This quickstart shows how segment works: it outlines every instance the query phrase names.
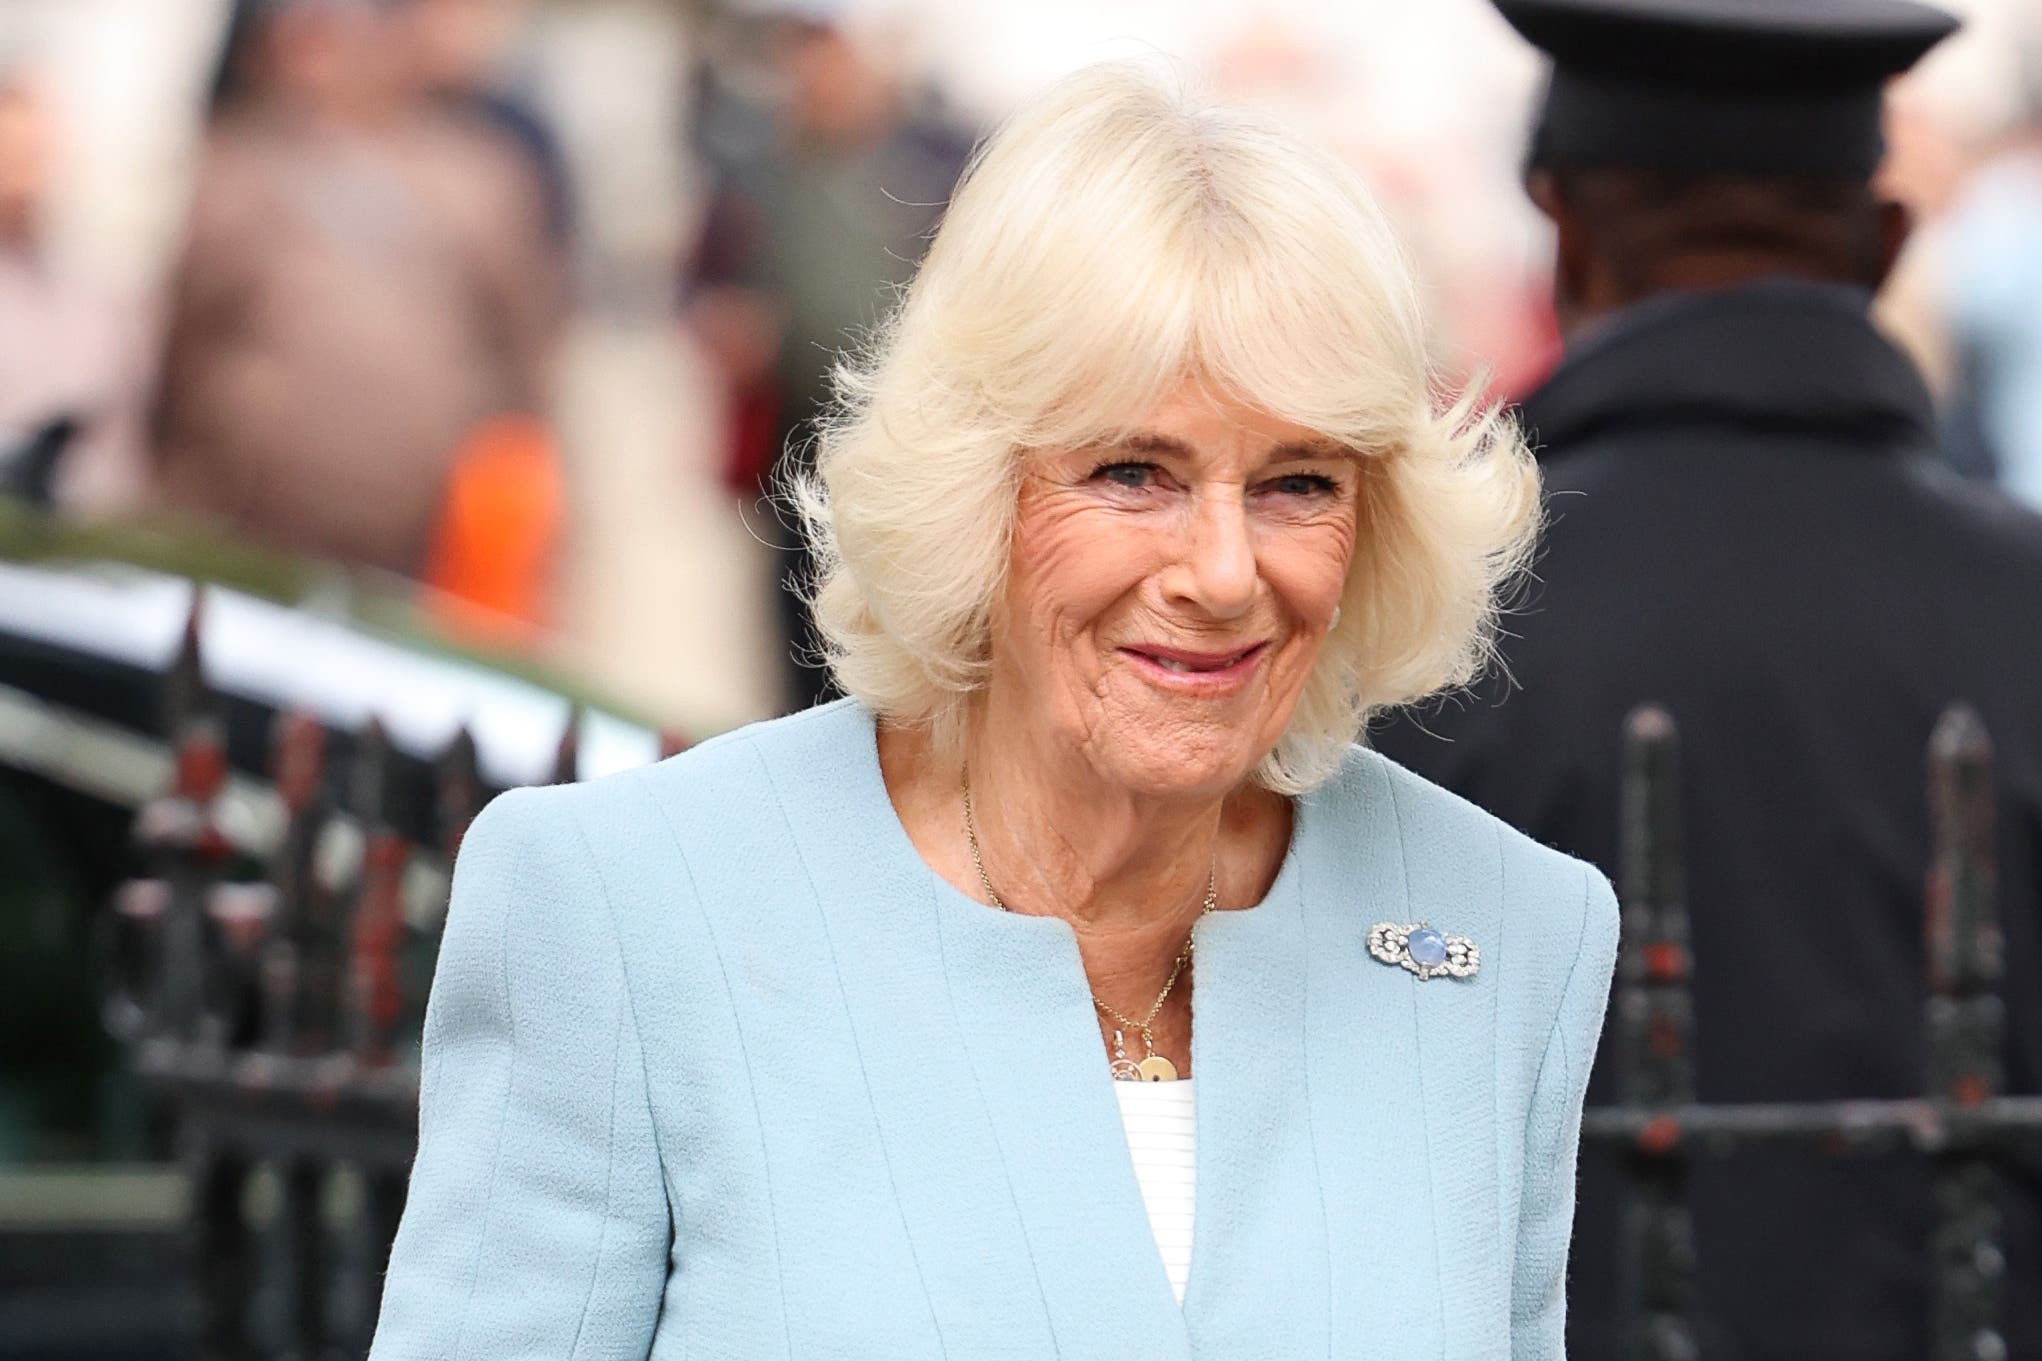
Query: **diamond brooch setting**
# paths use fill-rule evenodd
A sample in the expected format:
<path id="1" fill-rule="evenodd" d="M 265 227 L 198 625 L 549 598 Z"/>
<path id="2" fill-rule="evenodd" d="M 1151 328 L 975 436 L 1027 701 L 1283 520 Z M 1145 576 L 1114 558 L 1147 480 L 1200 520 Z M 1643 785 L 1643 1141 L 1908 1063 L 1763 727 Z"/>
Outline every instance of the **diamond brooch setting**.
<path id="1" fill-rule="evenodd" d="M 1480 963 L 1479 950 L 1473 941 L 1463 936 L 1443 933 L 1426 923 L 1399 924 L 1383 921 L 1371 927 L 1367 939 L 1368 952 L 1380 962 L 1402 967 L 1424 981 L 1441 975 L 1461 979 L 1473 977 L 1478 971 Z"/>

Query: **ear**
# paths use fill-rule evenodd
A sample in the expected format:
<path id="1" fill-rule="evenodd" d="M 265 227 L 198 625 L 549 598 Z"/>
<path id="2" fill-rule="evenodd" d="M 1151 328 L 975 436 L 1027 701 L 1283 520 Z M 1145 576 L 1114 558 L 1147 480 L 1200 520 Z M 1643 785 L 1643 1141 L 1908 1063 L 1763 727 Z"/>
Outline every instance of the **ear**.
<path id="1" fill-rule="evenodd" d="M 1564 330 L 1586 306 L 1593 271 L 1591 242 L 1581 217 L 1567 197 L 1557 176 L 1547 169 L 1531 169 L 1525 176 L 1525 190 L 1532 203 L 1553 225 L 1555 236 L 1553 274 L 1555 310 Z"/>
<path id="2" fill-rule="evenodd" d="M 1896 201 L 1882 200 L 1876 206 L 1877 218 L 1876 255 L 1872 263 L 1873 276 L 1864 281 L 1874 291 L 1881 289 L 1895 268 L 1913 230 L 1913 216 L 1906 206 Z"/>

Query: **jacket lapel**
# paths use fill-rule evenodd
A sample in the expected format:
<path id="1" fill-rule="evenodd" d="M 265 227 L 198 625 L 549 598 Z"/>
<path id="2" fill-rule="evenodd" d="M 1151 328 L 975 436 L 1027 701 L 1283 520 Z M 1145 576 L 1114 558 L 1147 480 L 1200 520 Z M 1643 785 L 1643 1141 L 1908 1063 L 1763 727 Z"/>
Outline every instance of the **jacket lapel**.
<path id="1" fill-rule="evenodd" d="M 1404 892 L 1400 915 L 1385 913 L 1381 919 L 1430 923 L 1442 931 L 1470 936 L 1484 952 L 1483 971 L 1471 979 L 1420 979 L 1403 969 L 1368 961 L 1382 986 L 1400 995 L 1410 1010 L 1410 1044 L 1400 1047 L 1394 1074 L 1422 1107 L 1422 1118 L 1408 1123 L 1423 1134 L 1423 1162 L 1434 1249 L 1430 1285 L 1446 1356 L 1475 1359 L 1498 1340 L 1492 1321 L 1509 1316 L 1508 1275 L 1482 1269 L 1499 1255 L 1501 1169 L 1494 1165 L 1496 1072 L 1497 972 L 1509 964 L 1501 953 L 1501 855 L 1496 826 L 1469 817 L 1466 837 L 1454 836 L 1450 845 L 1432 845 L 1421 830 L 1407 825 L 1398 804 L 1397 780 L 1404 777 L 1379 759 L 1370 758 L 1384 808 L 1366 824 L 1394 843 L 1403 865 Z M 1447 1282 L 1454 1283 L 1452 1298 L 1441 1297 Z"/>
<path id="2" fill-rule="evenodd" d="M 1436 856 L 1405 838 L 1388 765 L 1374 756 L 1359 756 L 1306 806 L 1321 834 L 1302 828 L 1303 981 L 1310 1106 L 1326 1220 L 1332 1355 L 1397 1359 L 1479 1355 L 1462 1319 L 1494 1316 L 1462 1310 L 1461 1293 L 1495 1251 L 1498 1227 L 1495 1169 L 1485 1161 L 1492 1113 L 1489 1074 L 1465 1071 L 1471 1057 L 1488 1055 L 1494 1003 L 1489 978 L 1424 980 L 1368 955 L 1365 935 L 1375 921 L 1429 922 L 1487 944 L 1495 939 L 1488 914 L 1494 895 L 1490 857 L 1457 846 Z"/>
<path id="3" fill-rule="evenodd" d="M 859 724 L 856 757 L 825 781 L 797 748 L 775 749 L 768 761 L 794 843 L 813 884 L 836 964 L 832 983 L 841 990 L 890 1177 L 947 1354 L 1190 1361 L 1185 1329 L 1150 1233 L 1103 1058 L 1075 938 L 1063 921 L 1005 914 L 961 895 L 926 867 L 894 816 L 879 770 L 869 714 L 846 706 L 828 719 Z"/>
<path id="4" fill-rule="evenodd" d="M 1307 840 L 1302 815 L 1285 865 L 1264 901 L 1250 911 L 1220 912 L 1199 923 L 1193 981 L 1197 1186 L 1192 1263 L 1184 1306 L 1197 1355 L 1216 1358 L 1325 1356 L 1330 1353 L 1328 1205 L 1321 1191 L 1318 1131 L 1310 1117 L 1308 942 L 1299 894 L 1299 846 Z"/>

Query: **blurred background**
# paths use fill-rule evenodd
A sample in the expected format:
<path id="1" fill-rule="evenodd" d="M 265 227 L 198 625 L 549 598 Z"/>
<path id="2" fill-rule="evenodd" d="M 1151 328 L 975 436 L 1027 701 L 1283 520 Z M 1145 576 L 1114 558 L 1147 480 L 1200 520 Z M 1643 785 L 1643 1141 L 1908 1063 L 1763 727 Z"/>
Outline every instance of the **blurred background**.
<path id="1" fill-rule="evenodd" d="M 1401 226 L 1426 284 L 1443 368 L 1505 400 L 1537 383 L 1557 356 L 1544 226 L 1520 194 L 1517 171 L 1538 62 L 1481 0 L 729 0 L 0 0 L 0 651 L 0 1357 L 186 1358 L 210 1324 L 183 1276 L 198 1181 L 190 1141 L 109 1037 L 107 902 L 138 881 L 169 895 L 128 918 L 170 920 L 200 832 L 135 833 L 141 814 L 204 805 L 223 827 L 214 859 L 270 855 L 313 822 L 328 860 L 335 811 L 429 847 L 459 835 L 445 793 L 618 768 L 814 697 L 784 579 L 800 555 L 766 492 L 821 400 L 832 352 L 856 341 L 909 273 L 976 136 L 1047 79 L 1107 56 L 1161 58 L 1303 124 L 1360 168 Z M 1944 405 L 1952 460 L 2042 502 L 2042 0 L 1948 0 L 1971 24 L 1891 92 L 1887 184 L 1921 223 L 1881 316 L 1923 366 Z M 306 714 L 334 747 L 374 746 L 377 778 L 293 801 L 276 724 Z M 276 1222 L 289 1181 L 236 1180 L 251 1222 Z M 325 892 L 368 893 L 371 836 Z M 193 653 L 193 579 L 212 581 Z M 412 878 L 402 892 L 431 905 L 436 882 Z M 213 930 L 245 910 L 208 899 Z"/>

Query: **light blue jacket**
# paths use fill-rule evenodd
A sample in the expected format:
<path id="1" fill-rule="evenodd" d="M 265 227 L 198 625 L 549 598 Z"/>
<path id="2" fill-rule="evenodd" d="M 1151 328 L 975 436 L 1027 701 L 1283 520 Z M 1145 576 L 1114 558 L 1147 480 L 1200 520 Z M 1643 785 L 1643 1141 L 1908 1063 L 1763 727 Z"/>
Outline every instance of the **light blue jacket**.
<path id="1" fill-rule="evenodd" d="M 1374 754 L 1356 749 L 1333 780 L 1300 802 L 1291 850 L 1263 904 L 1206 918 L 1196 929 L 1196 1235 L 1183 1307 L 1172 1296 L 1139 1195 L 1072 931 L 1059 919 L 1003 914 L 954 891 L 922 862 L 894 814 L 880 776 L 870 712 L 846 701 L 725 736 L 657 766 L 580 786 L 516 791 L 486 809 L 463 847 L 426 1025 L 419 1157 L 391 1262 L 372 1361 L 765 1361 L 769 1358 L 1231 1361 L 1366 1357 L 1397 1361 L 1559 1357 L 1580 1106 L 1613 967 L 1618 915 L 1606 880 Z M 1482 964 L 1474 979 L 1421 979 L 1366 953 L 1371 923 L 1425 921 L 1476 940 Z"/>

